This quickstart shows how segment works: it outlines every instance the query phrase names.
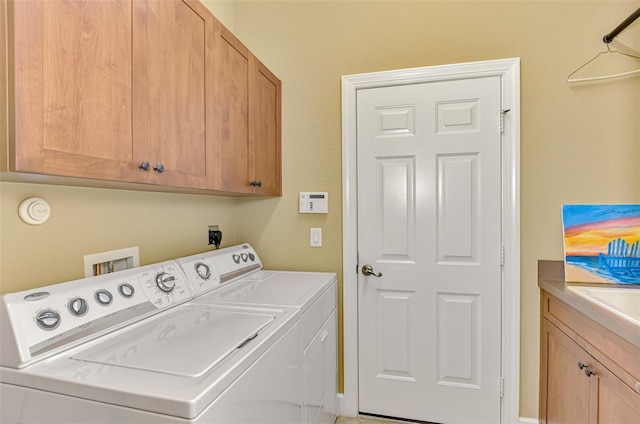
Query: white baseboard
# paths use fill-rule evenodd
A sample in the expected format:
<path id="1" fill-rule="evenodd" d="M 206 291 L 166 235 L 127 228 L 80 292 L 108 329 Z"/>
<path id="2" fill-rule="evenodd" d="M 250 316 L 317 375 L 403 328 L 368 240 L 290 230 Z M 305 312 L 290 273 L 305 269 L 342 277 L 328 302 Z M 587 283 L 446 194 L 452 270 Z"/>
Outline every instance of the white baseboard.
<path id="1" fill-rule="evenodd" d="M 538 419 L 525 417 L 520 417 L 519 420 L 519 424 L 538 424 Z"/>
<path id="2" fill-rule="evenodd" d="M 337 404 L 336 402 L 337 410 L 337 415 L 340 416 L 345 416 L 344 413 L 344 394 L 342 393 L 337 393 Z"/>

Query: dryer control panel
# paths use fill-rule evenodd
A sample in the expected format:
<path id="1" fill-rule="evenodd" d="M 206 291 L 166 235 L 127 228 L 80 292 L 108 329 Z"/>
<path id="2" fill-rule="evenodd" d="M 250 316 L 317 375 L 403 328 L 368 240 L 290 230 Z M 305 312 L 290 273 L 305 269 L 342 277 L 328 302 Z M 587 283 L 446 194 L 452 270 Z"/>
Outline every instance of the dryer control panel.
<path id="1" fill-rule="evenodd" d="M 176 262 L 169 261 L 161 263 L 53 285 L 31 290 L 3 295 L 0 299 L 0 344 L 4 347 L 0 352 L 0 365 L 16 368 L 21 368 L 29 364 L 132 323 L 191 298 L 191 292 L 185 276 Z"/>
<path id="2" fill-rule="evenodd" d="M 248 275 L 262 268 L 262 264 L 256 252 L 250 245 L 245 243 L 237 246 L 206 252 L 192 256 L 178 259 L 179 263 L 192 285 L 191 289 L 195 297 L 217 288 L 224 284 L 238 279 Z"/>

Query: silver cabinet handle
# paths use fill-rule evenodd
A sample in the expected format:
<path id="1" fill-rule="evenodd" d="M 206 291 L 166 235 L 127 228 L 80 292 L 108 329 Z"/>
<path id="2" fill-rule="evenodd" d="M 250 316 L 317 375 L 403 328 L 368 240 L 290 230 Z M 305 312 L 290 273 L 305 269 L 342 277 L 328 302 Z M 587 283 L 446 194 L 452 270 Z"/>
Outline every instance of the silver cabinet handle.
<path id="1" fill-rule="evenodd" d="M 149 162 L 145 160 L 139 164 L 139 169 L 141 169 L 145 171 L 149 171 L 150 167 L 150 163 Z"/>
<path id="2" fill-rule="evenodd" d="M 158 164 L 154 166 L 153 170 L 159 173 L 163 173 L 165 169 L 164 165 L 162 163 L 158 163 Z"/>
<path id="3" fill-rule="evenodd" d="M 580 360 L 577 365 L 579 369 L 584 370 L 585 374 L 587 377 L 591 377 L 592 375 L 596 375 L 596 372 L 590 369 L 588 365 L 589 364 L 582 363 Z"/>
<path id="4" fill-rule="evenodd" d="M 363 275 L 368 276 L 382 277 L 382 273 L 381 272 L 375 273 L 372 266 L 368 264 L 367 264 L 363 266 L 361 271 Z"/>

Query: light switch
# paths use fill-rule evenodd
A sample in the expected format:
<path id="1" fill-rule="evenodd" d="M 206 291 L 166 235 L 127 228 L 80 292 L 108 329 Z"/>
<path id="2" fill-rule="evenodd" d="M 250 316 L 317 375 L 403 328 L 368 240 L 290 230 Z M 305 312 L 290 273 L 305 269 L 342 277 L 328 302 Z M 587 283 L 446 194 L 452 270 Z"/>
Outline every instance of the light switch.
<path id="1" fill-rule="evenodd" d="M 310 246 L 313 247 L 321 247 L 322 245 L 322 229 L 320 228 L 311 228 L 310 231 Z"/>

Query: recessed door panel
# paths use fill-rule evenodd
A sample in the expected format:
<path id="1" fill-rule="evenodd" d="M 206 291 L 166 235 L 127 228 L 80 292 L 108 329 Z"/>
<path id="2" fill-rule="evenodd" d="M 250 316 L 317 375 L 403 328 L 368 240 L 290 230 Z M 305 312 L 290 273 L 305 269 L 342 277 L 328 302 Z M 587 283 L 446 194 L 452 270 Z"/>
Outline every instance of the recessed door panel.
<path id="1" fill-rule="evenodd" d="M 378 137 L 390 137 L 414 135 L 415 131 L 415 107 L 412 105 L 395 105 L 397 106 L 382 107 L 376 108 L 378 115 Z"/>
<path id="2" fill-rule="evenodd" d="M 437 334 L 438 355 L 437 359 L 438 375 L 438 383 L 479 388 L 479 367 L 480 363 L 479 352 L 480 335 L 479 322 L 479 295 L 464 295 L 445 293 L 438 293 Z"/>
<path id="3" fill-rule="evenodd" d="M 376 208 L 379 219 L 378 230 L 381 235 L 378 239 L 379 260 L 388 262 L 399 261 L 411 261 L 412 254 L 415 246 L 415 199 L 414 195 L 415 161 L 412 157 L 406 158 L 377 158 L 377 183 L 378 191 Z"/>
<path id="4" fill-rule="evenodd" d="M 480 131 L 479 110 L 479 102 L 477 98 L 476 100 L 448 102 L 437 102 L 437 132 L 440 134 L 448 133 Z"/>
<path id="5" fill-rule="evenodd" d="M 456 263 L 477 264 L 479 260 L 478 256 L 479 226 L 479 190 L 478 169 L 480 160 L 478 154 L 469 154 L 467 155 L 438 155 L 437 160 L 437 185 L 438 189 L 437 206 L 438 229 L 437 234 L 438 260 L 440 264 L 446 263 L 451 264 Z"/>
<path id="6" fill-rule="evenodd" d="M 400 291 L 380 290 L 378 294 L 377 343 L 378 349 L 376 353 L 379 366 L 378 378 L 386 378 L 415 380 L 411 372 L 410 361 L 411 349 L 409 320 L 411 315 L 412 301 L 412 292 Z"/>

